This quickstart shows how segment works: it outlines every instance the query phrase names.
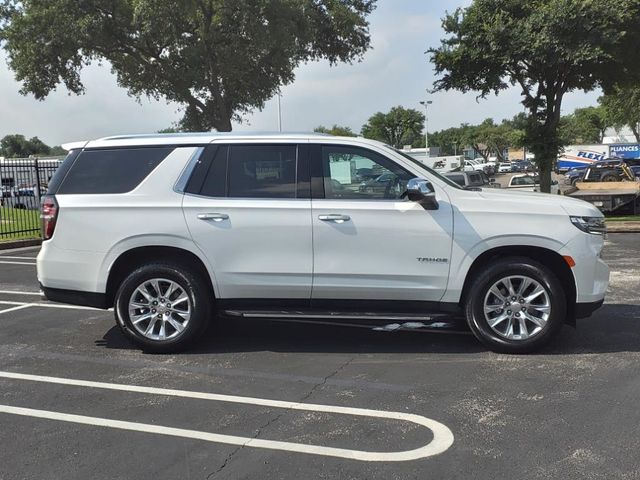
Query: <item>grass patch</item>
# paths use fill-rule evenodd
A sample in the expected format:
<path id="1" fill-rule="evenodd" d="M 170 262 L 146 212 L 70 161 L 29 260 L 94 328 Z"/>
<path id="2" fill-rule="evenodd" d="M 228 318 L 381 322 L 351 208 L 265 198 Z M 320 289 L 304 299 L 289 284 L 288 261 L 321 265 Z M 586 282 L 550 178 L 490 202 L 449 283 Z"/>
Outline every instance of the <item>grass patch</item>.
<path id="1" fill-rule="evenodd" d="M 636 216 L 631 215 L 627 216 L 618 216 L 606 217 L 606 221 L 611 222 L 616 222 L 629 221 L 640 222 L 640 216 Z"/>
<path id="2" fill-rule="evenodd" d="M 2 207 L 0 210 L 0 242 L 5 241 L 10 241 L 24 239 L 40 238 L 40 219 L 38 210 L 28 210 Z"/>

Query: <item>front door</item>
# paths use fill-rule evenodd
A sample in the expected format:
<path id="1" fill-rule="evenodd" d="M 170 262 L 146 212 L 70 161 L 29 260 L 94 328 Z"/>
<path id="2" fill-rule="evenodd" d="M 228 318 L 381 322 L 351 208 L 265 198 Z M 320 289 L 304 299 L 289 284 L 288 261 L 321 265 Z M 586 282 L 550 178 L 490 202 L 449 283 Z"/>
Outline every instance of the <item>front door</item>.
<path id="1" fill-rule="evenodd" d="M 312 251 L 311 204 L 308 191 L 300 185 L 308 185 L 308 168 L 307 147 L 294 144 L 231 144 L 208 147 L 193 174 L 183 201 L 183 208 L 187 224 L 193 239 L 212 265 L 221 299 L 297 299 L 309 301 L 311 292 L 312 270 Z"/>
<path id="2" fill-rule="evenodd" d="M 318 199 L 315 177 L 312 206 L 314 256 L 314 270 L 312 300 L 335 299 L 427 301 L 439 301 L 446 290 L 452 244 L 452 210 L 445 192 L 435 185 L 439 206 L 439 210 L 425 210 L 422 206 L 403 198 L 407 181 L 416 176 L 390 159 L 374 151 L 358 147 L 334 145 L 313 146 L 313 172 L 321 172 L 324 194 Z"/>

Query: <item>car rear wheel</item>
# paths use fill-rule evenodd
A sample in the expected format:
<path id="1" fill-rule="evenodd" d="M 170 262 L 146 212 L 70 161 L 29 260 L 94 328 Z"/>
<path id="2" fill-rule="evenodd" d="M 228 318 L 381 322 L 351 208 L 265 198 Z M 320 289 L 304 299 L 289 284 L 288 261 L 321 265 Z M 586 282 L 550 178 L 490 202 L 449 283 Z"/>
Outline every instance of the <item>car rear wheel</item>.
<path id="1" fill-rule="evenodd" d="M 212 308 L 211 293 L 205 281 L 181 265 L 166 263 L 156 263 L 142 266 L 131 273 L 125 278 L 116 295 L 115 304 L 116 321 L 125 335 L 148 351 L 162 353 L 177 352 L 187 347 L 201 335 L 209 324 Z"/>
<path id="2" fill-rule="evenodd" d="M 527 353 L 538 349 L 545 345 L 556 335 L 563 325 L 566 314 L 566 299 L 563 287 L 555 275 L 545 266 L 531 259 L 524 257 L 512 257 L 497 261 L 488 268 L 483 270 L 472 282 L 465 304 L 465 313 L 468 324 L 475 336 L 491 350 L 503 353 Z"/>

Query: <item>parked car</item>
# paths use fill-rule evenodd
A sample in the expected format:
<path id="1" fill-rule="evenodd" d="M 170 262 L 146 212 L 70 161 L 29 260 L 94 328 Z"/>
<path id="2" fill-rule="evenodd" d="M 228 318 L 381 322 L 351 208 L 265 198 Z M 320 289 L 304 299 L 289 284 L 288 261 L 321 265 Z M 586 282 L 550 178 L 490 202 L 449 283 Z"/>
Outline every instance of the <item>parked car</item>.
<path id="1" fill-rule="evenodd" d="M 494 179 L 490 179 L 483 171 L 479 171 L 477 172 L 454 172 L 444 173 L 443 175 L 462 187 L 466 189 L 495 188 L 500 188 L 500 184 L 496 184 Z"/>
<path id="2" fill-rule="evenodd" d="M 38 210 L 40 207 L 40 198 L 37 194 L 37 189 L 31 188 L 22 188 L 8 191 L 3 191 L 2 193 L 1 206 L 7 208 L 13 208 L 23 210 Z"/>
<path id="3" fill-rule="evenodd" d="M 507 186 L 507 189 L 515 189 L 523 191 L 540 192 L 540 179 L 538 175 L 526 174 L 516 174 L 511 177 Z M 559 186 L 557 181 L 552 180 L 551 189 L 551 194 L 559 194 Z"/>
<path id="4" fill-rule="evenodd" d="M 165 352 L 182 350 L 199 338 L 215 317 L 305 320 L 331 317 L 332 321 L 363 322 L 369 325 L 400 318 L 429 320 L 434 313 L 463 317 L 476 337 L 494 351 L 521 353 L 537 349 L 554 338 L 564 324 L 589 315 L 603 304 L 610 271 L 600 257 L 606 228 L 602 214 L 592 205 L 569 198 L 496 189 L 467 190 L 404 153 L 374 140 L 296 134 L 262 135 L 186 134 L 114 137 L 68 145 L 69 155 L 52 179 L 42 205 L 43 243 L 37 259 L 37 276 L 45 296 L 52 301 L 114 309 L 116 322 L 125 335 L 147 350 Z M 359 192 L 357 175 L 349 176 L 356 168 L 371 168 L 395 176 L 404 188 Z M 333 191 L 333 180 L 344 188 Z"/>
<path id="5" fill-rule="evenodd" d="M 528 160 L 519 160 L 511 163 L 511 172 L 533 172 L 537 170 L 535 164 Z"/>
<path id="6" fill-rule="evenodd" d="M 601 161 L 595 162 L 587 167 L 582 181 L 587 182 L 615 182 L 625 180 L 630 180 L 634 179 L 635 175 L 630 169 L 640 166 L 640 159 L 615 159 L 612 158 Z"/>
<path id="7" fill-rule="evenodd" d="M 510 162 L 500 162 L 498 166 L 498 173 L 508 173 L 512 171 L 512 163 Z"/>
<path id="8" fill-rule="evenodd" d="M 581 181 L 584 176 L 587 167 L 576 167 L 567 171 L 567 172 L 564 176 L 565 178 L 564 182 L 566 185 L 570 185 L 574 186 L 579 181 Z"/>

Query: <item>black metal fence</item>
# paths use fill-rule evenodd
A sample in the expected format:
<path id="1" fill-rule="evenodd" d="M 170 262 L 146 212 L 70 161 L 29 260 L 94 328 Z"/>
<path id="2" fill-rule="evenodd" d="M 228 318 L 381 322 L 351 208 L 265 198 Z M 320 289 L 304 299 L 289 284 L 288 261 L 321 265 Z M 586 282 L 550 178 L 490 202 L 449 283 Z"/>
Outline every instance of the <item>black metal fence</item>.
<path id="1" fill-rule="evenodd" d="M 0 241 L 15 239 L 40 237 L 40 224 L 39 211 L 41 198 L 46 192 L 49 181 L 63 160 L 59 158 L 49 158 L 43 159 L 32 158 L 28 159 L 8 159 L 0 160 Z"/>

